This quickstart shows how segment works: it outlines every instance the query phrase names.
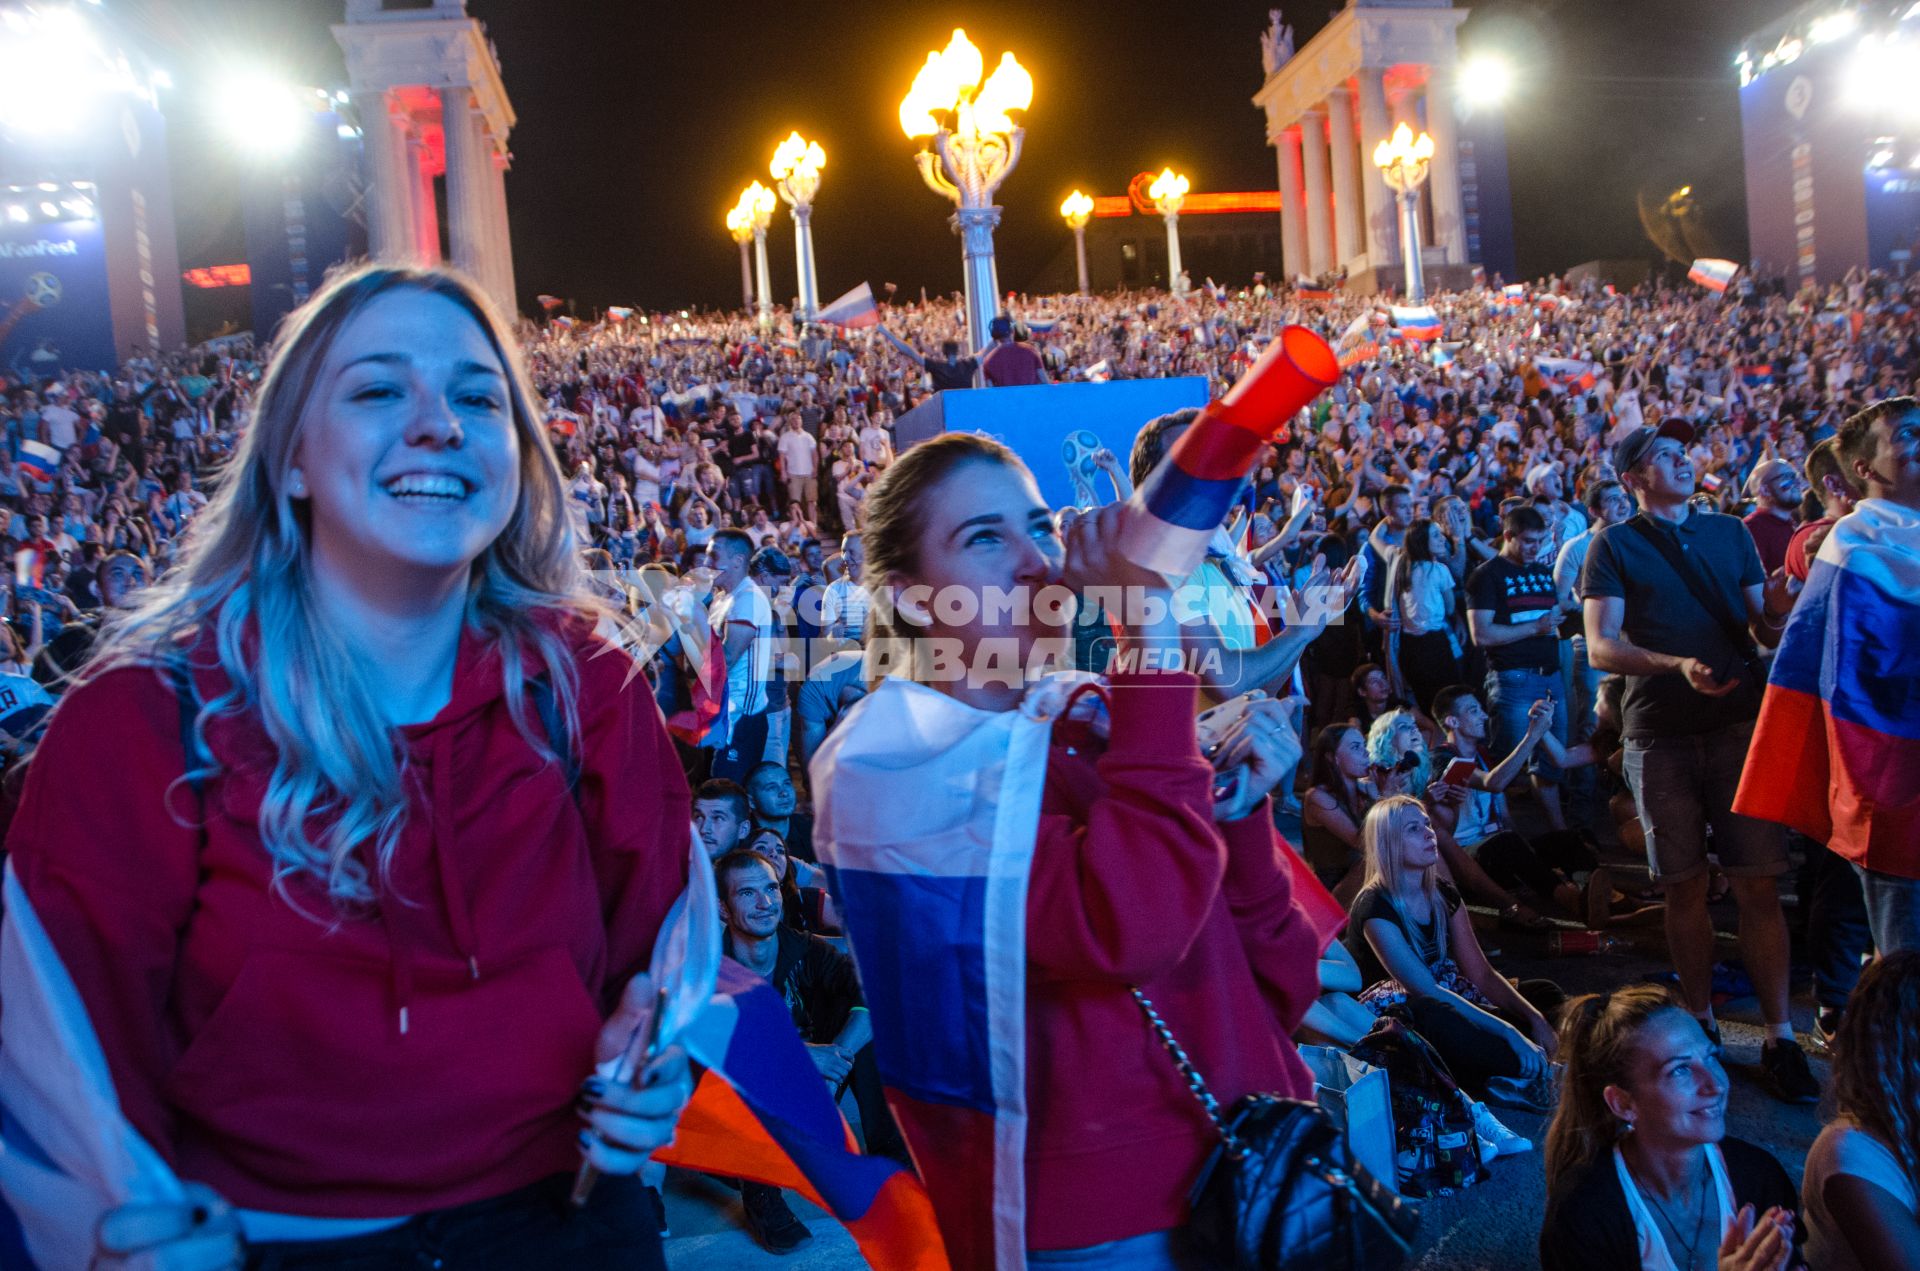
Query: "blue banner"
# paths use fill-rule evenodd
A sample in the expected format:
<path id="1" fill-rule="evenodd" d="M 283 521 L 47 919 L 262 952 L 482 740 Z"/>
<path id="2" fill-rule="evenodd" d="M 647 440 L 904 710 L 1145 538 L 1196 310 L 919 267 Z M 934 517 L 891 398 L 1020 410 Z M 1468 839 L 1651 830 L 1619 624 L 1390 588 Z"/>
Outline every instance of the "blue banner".
<path id="1" fill-rule="evenodd" d="M 17 224 L 10 217 L 0 222 L 0 366 L 21 374 L 49 377 L 69 368 L 108 369 L 117 363 L 101 222 L 96 218 Z"/>

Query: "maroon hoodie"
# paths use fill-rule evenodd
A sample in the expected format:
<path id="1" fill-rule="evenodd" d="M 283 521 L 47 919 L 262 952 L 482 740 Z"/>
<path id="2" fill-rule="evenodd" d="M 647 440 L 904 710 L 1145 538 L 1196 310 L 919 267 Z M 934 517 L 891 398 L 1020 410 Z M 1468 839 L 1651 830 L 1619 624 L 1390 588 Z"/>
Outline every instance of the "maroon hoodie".
<path id="1" fill-rule="evenodd" d="M 1138 984 L 1154 1004 L 1225 1110 L 1242 1094 L 1259 1091 L 1312 1099 L 1312 1079 L 1289 1037 L 1318 994 L 1318 958 L 1335 933 L 1316 931 L 1294 898 L 1267 802 L 1243 820 L 1218 827 L 1212 819 L 1212 770 L 1198 751 L 1194 721 L 1198 681 L 1193 675 L 1136 673 L 1111 676 L 1111 733 L 1104 746 L 1080 725 L 1063 724 L 1054 731 L 1028 899 L 1028 1244 L 1035 1249 L 1075 1248 L 1177 1227 L 1187 1219 L 1186 1195 L 1218 1136 L 1127 990 Z"/>
<path id="2" fill-rule="evenodd" d="M 410 804 L 377 913 L 342 917 L 311 880 L 288 880 L 278 895 L 256 822 L 274 752 L 255 719 L 214 721 L 208 741 L 222 767 L 198 799 L 184 782 L 177 698 L 167 681 L 143 667 L 111 671 L 71 692 L 54 713 L 7 841 L 22 882 L 91 1014 L 128 1118 L 177 1170 L 246 1208 L 325 1217 L 395 1217 L 496 1196 L 578 1163 L 574 1100 L 604 1016 L 631 974 L 644 969 L 658 926 L 687 879 L 688 792 L 649 687 L 625 656 L 570 622 L 580 681 L 579 780 L 574 792 L 510 722 L 498 656 L 472 632 L 461 639 L 451 703 L 431 722 L 403 729 Z M 219 673 L 201 672 L 202 695 L 224 687 Z"/>

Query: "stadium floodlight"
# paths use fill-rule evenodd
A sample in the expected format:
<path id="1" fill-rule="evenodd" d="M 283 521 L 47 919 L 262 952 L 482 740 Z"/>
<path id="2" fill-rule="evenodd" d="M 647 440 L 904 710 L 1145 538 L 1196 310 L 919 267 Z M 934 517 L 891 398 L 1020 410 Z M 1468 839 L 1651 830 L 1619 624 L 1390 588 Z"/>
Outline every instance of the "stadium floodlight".
<path id="1" fill-rule="evenodd" d="M 11 7 L 5 10 L 5 31 L 0 36 L 0 126 L 10 131 L 41 134 L 69 132 L 86 113 L 86 107 L 112 69 L 89 23 L 80 12 L 71 8 L 37 8 Z"/>
<path id="2" fill-rule="evenodd" d="M 256 157 L 272 157 L 286 154 L 297 148 L 309 130 L 317 105 L 307 94 L 316 90 L 303 90 L 262 70 L 235 71 L 218 83 L 210 103 L 214 121 L 237 146 Z"/>
<path id="3" fill-rule="evenodd" d="M 1462 99 L 1474 105 L 1492 107 L 1504 103 L 1512 93 L 1516 77 L 1512 64 L 1506 57 L 1493 53 L 1482 53 L 1469 58 L 1461 67 L 1457 82 Z"/>

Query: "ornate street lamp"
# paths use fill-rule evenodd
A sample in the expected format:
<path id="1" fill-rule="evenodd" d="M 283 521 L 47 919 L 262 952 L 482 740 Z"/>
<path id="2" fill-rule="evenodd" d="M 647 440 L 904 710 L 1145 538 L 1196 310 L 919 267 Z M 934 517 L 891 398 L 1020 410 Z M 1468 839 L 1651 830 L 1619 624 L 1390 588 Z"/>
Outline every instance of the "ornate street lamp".
<path id="1" fill-rule="evenodd" d="M 1030 107 L 1033 79 L 1009 52 L 982 84 L 983 58 L 958 28 L 944 51 L 929 54 L 899 109 L 899 120 L 908 138 L 927 142 L 914 158 L 925 184 L 957 206 L 951 223 L 962 240 L 969 331 L 973 349 L 985 346 L 999 293 L 991 236 L 1003 210 L 992 202 L 995 192 L 1018 162 L 1025 131 L 1011 119 L 1009 112 Z"/>
<path id="2" fill-rule="evenodd" d="M 1169 261 L 1168 282 L 1169 292 L 1177 296 L 1185 294 L 1179 280 L 1183 270 L 1178 229 L 1178 216 L 1190 187 L 1190 181 L 1186 176 L 1174 173 L 1169 167 L 1164 169 L 1148 187 L 1148 194 L 1165 221 Z"/>
<path id="3" fill-rule="evenodd" d="M 1085 229 L 1091 216 L 1094 205 L 1093 200 L 1076 189 L 1063 201 L 1060 210 L 1069 228 L 1074 232 L 1076 241 L 1077 273 L 1079 294 L 1085 296 L 1090 293 L 1088 265 L 1086 252 Z"/>
<path id="4" fill-rule="evenodd" d="M 1425 131 L 1416 138 L 1407 124 L 1401 123 L 1389 139 L 1378 143 L 1373 154 L 1373 160 L 1400 203 L 1402 248 L 1405 261 L 1407 295 L 1411 302 L 1425 299 L 1418 220 L 1418 190 L 1427 178 L 1431 161 L 1435 153 L 1435 142 Z"/>
<path id="5" fill-rule="evenodd" d="M 764 327 L 771 322 L 771 300 L 766 248 L 766 235 L 776 203 L 775 194 L 755 180 L 741 194 L 735 206 L 727 215 L 727 226 L 737 242 L 741 244 L 743 288 L 746 308 L 755 308 L 756 282 L 759 320 Z M 755 264 L 751 282 L 748 272 L 746 243 L 754 243 Z"/>
<path id="6" fill-rule="evenodd" d="M 754 232 L 750 213 L 737 204 L 726 213 L 725 221 L 728 231 L 739 248 L 744 310 L 751 310 L 754 304 L 753 275 L 750 253 L 750 247 L 754 239 Z"/>
<path id="7" fill-rule="evenodd" d="M 796 230 L 800 317 L 809 323 L 818 315 L 818 290 L 810 223 L 812 204 L 820 185 L 820 172 L 825 162 L 824 151 L 817 142 L 806 142 L 796 130 L 777 147 L 769 167 L 780 196 L 791 207 Z"/>

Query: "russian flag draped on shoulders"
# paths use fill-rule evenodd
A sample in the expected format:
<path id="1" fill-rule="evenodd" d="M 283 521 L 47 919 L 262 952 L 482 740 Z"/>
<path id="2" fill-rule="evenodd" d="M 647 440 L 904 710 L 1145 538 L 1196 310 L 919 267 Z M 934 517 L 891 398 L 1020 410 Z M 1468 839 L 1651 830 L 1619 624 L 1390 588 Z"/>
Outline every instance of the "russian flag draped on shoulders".
<path id="1" fill-rule="evenodd" d="M 1733 810 L 1798 829 L 1849 861 L 1883 873 L 1920 879 L 1920 514 L 1885 500 L 1867 499 L 1836 523 L 1824 542 L 1782 636 Z"/>
<path id="2" fill-rule="evenodd" d="M 810 765 L 816 796 L 816 844 L 846 919 L 875 1033 L 875 1055 L 888 1099 L 928 1188 L 952 1265 L 966 1271 L 1025 1266 L 1026 1019 L 1026 894 L 1037 834 L 1050 735 L 1049 709 L 1065 703 L 1065 676 L 1036 685 L 1018 711 L 986 712 L 907 679 L 888 678 L 833 731 Z"/>

